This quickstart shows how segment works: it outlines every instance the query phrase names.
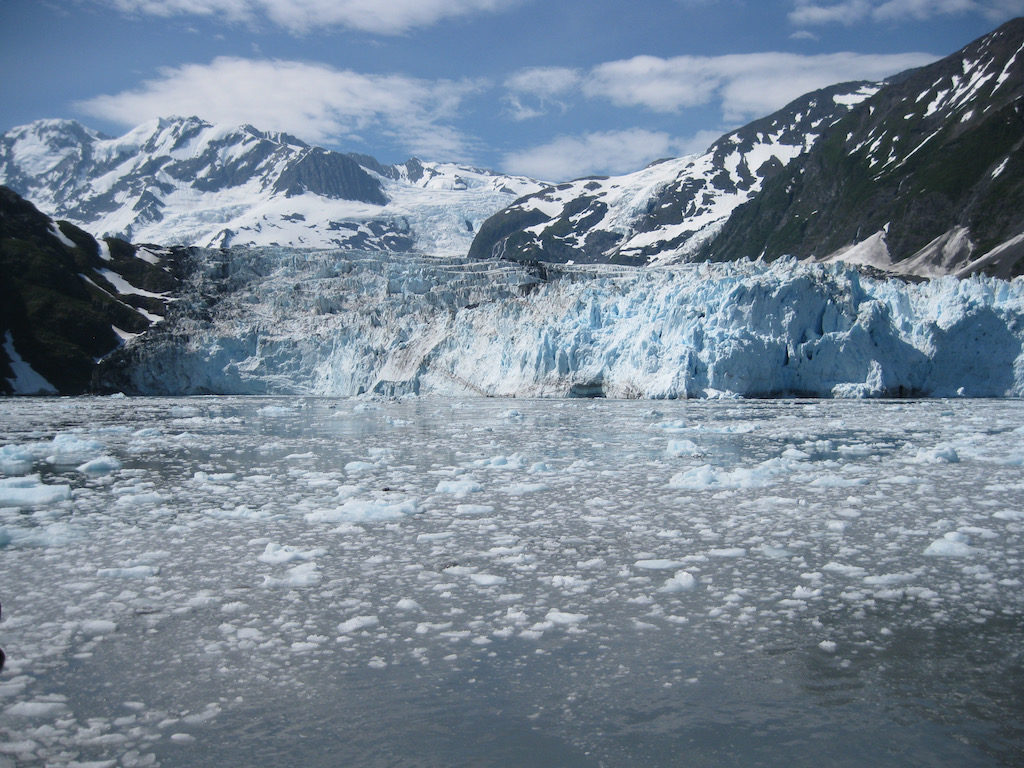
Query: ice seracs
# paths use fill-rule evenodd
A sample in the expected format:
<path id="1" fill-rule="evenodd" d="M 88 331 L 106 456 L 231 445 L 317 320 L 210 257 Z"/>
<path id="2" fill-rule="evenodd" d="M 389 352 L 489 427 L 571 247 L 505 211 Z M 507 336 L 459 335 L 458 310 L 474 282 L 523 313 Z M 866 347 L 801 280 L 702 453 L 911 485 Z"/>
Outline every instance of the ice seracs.
<path id="1" fill-rule="evenodd" d="M 999 397 L 1024 395 L 1024 283 L 990 278 L 944 278 L 922 283 L 874 279 L 843 265 L 744 262 L 664 268 L 546 267 L 510 263 L 337 252 L 306 253 L 272 249 L 233 253 L 229 279 L 213 253 L 208 270 L 177 303 L 174 317 L 106 363 L 102 379 L 117 390 L 150 393 L 301 393 L 335 395 L 469 394 L 498 396 L 696 398 L 795 396 L 848 397 L 939 396 Z M 768 481 L 777 469 L 768 463 L 749 476 L 679 477 L 679 483 L 710 482 L 729 486 Z M 464 500 L 477 489 L 469 478 L 440 478 L 435 490 Z M 669 455 L 699 455 L 700 448 L 683 437 L 663 447 Z M 375 470 L 375 462 L 359 459 L 344 468 L 353 477 Z M 508 492 L 529 492 L 521 483 Z"/>

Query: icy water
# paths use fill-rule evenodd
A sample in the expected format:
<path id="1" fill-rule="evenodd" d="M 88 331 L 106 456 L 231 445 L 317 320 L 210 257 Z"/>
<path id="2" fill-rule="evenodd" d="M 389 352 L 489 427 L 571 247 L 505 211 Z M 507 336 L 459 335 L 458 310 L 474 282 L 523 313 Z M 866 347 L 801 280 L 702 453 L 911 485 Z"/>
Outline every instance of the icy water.
<path id="1" fill-rule="evenodd" d="M 618 402 L 614 401 L 418 400 L 395 402 L 285 398 L 121 399 L 12 399 L 0 403 L 0 644 L 8 655 L 0 680 L 0 766 L 849 766 L 1020 765 L 1024 760 L 1024 404 L 1018 401 Z"/>

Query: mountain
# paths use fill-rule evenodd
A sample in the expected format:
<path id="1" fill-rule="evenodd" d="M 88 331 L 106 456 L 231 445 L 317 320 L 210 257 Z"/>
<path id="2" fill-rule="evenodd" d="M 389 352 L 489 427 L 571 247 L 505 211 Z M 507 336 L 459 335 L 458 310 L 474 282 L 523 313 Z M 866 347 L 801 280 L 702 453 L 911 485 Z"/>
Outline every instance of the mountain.
<path id="1" fill-rule="evenodd" d="M 90 231 L 133 241 L 211 247 L 262 245 L 465 254 L 480 223 L 511 201 L 542 186 L 536 181 L 452 164 L 411 161 L 390 167 L 364 155 L 338 153 L 309 145 L 287 134 L 262 132 L 250 126 L 233 127 L 213 125 L 194 117 L 153 120 L 118 138 L 108 138 L 71 120 L 42 120 L 10 130 L 0 138 L 0 181 L 50 214 Z"/>
<path id="2" fill-rule="evenodd" d="M 1024 101 L 1024 19 L 1016 19 L 940 62 L 895 76 L 884 83 L 837 86 L 802 97 L 775 114 L 724 136 L 702 156 L 661 162 L 631 175 L 602 179 L 585 179 L 544 189 L 518 200 L 483 223 L 469 253 L 478 258 L 494 256 L 518 260 L 600 262 L 636 264 L 793 256 L 862 264 L 908 275 L 968 274 L 979 270 L 1004 277 L 1024 272 Z"/>
<path id="3" fill-rule="evenodd" d="M 1006 277 L 1024 272 L 1024 19 L 1016 19 L 935 64 L 901 74 L 838 123 L 807 153 L 766 184 L 760 195 L 735 213 L 718 236 L 699 251 L 704 258 L 719 260 L 758 256 L 771 260 L 787 253 L 802 258 L 837 258 L 909 274 L 929 275 L 981 271 Z"/>
<path id="4" fill-rule="evenodd" d="M 152 247 L 138 247 L 112 237 L 101 241 L 65 221 L 55 222 L 8 188 L 0 186 L 0 328 L 0 394 L 77 394 L 89 390 L 96 361 L 161 321 L 181 281 L 183 252 Z"/>
<path id="5" fill-rule="evenodd" d="M 523 198 L 488 219 L 477 234 L 469 254 L 475 258 L 500 257 L 514 260 L 555 262 L 644 264 L 668 259 L 679 260 L 694 252 L 720 227 L 736 207 L 754 197 L 766 182 L 817 141 L 818 137 L 857 104 L 877 92 L 879 85 L 860 82 L 833 86 L 801 97 L 777 112 L 721 137 L 704 154 L 656 162 L 643 170 L 623 176 L 588 178 L 545 188 Z"/>

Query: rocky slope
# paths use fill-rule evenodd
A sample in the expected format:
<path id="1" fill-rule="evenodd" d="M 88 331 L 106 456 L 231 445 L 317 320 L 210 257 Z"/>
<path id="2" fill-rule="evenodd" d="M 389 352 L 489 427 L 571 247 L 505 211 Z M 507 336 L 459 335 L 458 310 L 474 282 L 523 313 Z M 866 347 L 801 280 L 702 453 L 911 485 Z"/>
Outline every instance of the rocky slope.
<path id="1" fill-rule="evenodd" d="M 718 236 L 700 250 L 701 257 L 717 260 L 759 256 L 770 259 L 786 254 L 804 258 L 838 258 L 907 274 L 930 275 L 982 271 L 1004 277 L 1024 273 L 1024 19 L 1015 20 L 938 63 L 899 75 L 836 125 L 808 152 L 767 183 L 759 196 L 734 214 Z"/>
<path id="2" fill-rule="evenodd" d="M 817 141 L 818 136 L 847 113 L 851 107 L 873 94 L 879 86 L 868 83 L 847 83 L 807 94 L 775 113 L 721 137 L 702 155 L 660 161 L 638 172 L 622 176 L 582 179 L 545 188 L 521 199 L 486 221 L 474 240 L 470 254 L 474 258 L 498 257 L 524 261 L 642 264 L 669 259 L 677 260 L 695 252 L 722 224 L 737 206 L 755 196 L 766 182 Z"/>
<path id="3" fill-rule="evenodd" d="M 155 247 L 139 247 L 111 238 L 99 241 L 70 223 L 53 221 L 7 187 L 0 187 L 0 322 L 0 394 L 78 394 L 90 389 L 95 362 L 161 320 L 180 280 L 184 253 Z"/>

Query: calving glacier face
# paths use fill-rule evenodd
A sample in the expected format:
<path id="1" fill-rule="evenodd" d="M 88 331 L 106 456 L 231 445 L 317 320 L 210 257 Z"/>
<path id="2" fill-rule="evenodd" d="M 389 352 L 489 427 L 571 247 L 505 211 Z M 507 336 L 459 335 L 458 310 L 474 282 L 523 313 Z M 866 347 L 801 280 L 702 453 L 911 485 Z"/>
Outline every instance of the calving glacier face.
<path id="1" fill-rule="evenodd" d="M 429 393 L 551 397 L 592 396 L 660 398 L 799 395 L 833 397 L 928 396 L 1024 396 L 1024 281 L 948 278 L 920 284 L 875 280 L 840 265 L 737 262 L 639 270 L 628 268 L 535 268 L 509 263 L 267 250 L 232 251 L 223 262 L 207 261 L 164 324 L 112 360 L 103 375 L 108 386 L 145 393 L 302 393 L 332 395 Z"/>

